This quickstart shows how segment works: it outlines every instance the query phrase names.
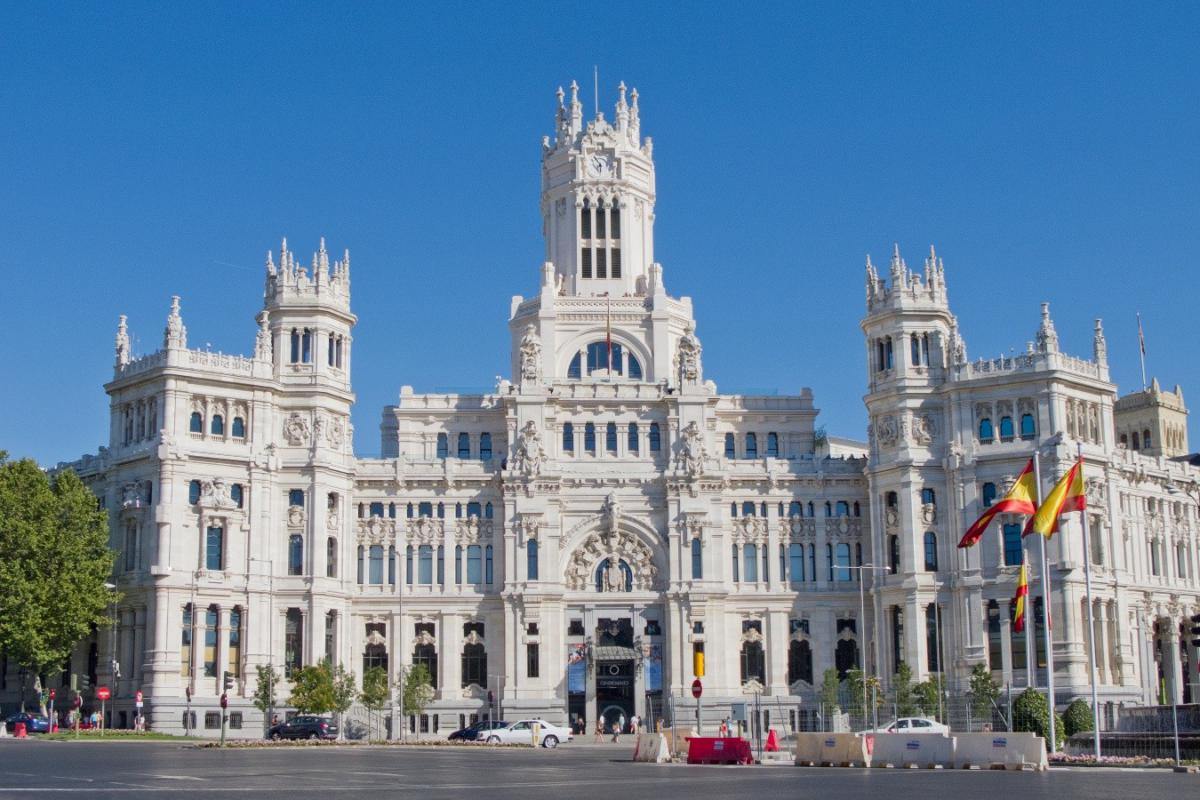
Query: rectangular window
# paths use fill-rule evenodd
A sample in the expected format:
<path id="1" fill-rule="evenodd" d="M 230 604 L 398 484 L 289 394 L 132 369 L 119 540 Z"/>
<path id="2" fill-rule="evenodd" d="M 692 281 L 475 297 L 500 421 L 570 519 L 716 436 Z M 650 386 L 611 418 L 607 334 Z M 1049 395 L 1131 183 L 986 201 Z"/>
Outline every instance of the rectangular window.
<path id="1" fill-rule="evenodd" d="M 421 545 L 418 549 L 418 583 L 425 585 L 432 584 L 433 576 L 433 550 L 431 545 Z"/>
<path id="2" fill-rule="evenodd" d="M 606 211 L 601 207 L 596 209 L 596 234 L 595 238 L 602 239 L 606 238 Z"/>
<path id="3" fill-rule="evenodd" d="M 242 728 L 243 718 L 242 712 L 231 712 L 229 715 L 229 728 L 235 730 L 239 730 Z"/>
<path id="4" fill-rule="evenodd" d="M 586 246 L 582 249 L 581 258 L 581 262 L 582 278 L 592 278 L 592 249 Z"/>
<path id="5" fill-rule="evenodd" d="M 383 545 L 371 545 L 369 549 L 369 583 L 379 585 L 383 584 L 383 562 L 384 550 Z"/>
<path id="6" fill-rule="evenodd" d="M 619 248 L 613 248 L 611 251 L 611 273 L 613 278 L 621 278 L 621 252 Z"/>
<path id="7" fill-rule="evenodd" d="M 467 549 L 467 583 L 472 584 L 477 584 L 482 583 L 482 549 L 480 545 L 470 545 Z"/>
<path id="8" fill-rule="evenodd" d="M 601 248 L 597 248 L 596 253 L 596 277 L 600 279 L 606 278 L 607 274 L 606 256 L 607 254 L 605 249 Z"/>
<path id="9" fill-rule="evenodd" d="M 216 730 L 220 728 L 220 712 L 205 712 L 205 723 L 204 725 L 205 729 Z"/>
<path id="10" fill-rule="evenodd" d="M 527 646 L 527 677 L 531 678 L 535 678 L 539 677 L 539 645 L 536 643 L 529 643 Z"/>
<path id="11" fill-rule="evenodd" d="M 241 677 L 241 646 L 242 624 L 242 613 L 240 607 L 236 607 L 230 612 L 228 638 L 228 671 L 235 677 Z"/>
<path id="12" fill-rule="evenodd" d="M 182 620 L 181 647 L 180 655 L 181 663 L 181 675 L 186 678 L 191 676 L 192 647 L 193 625 L 192 607 L 190 604 L 184 607 Z"/>
<path id="13" fill-rule="evenodd" d="M 1004 562 L 1005 566 L 1019 566 L 1023 558 L 1022 548 L 1021 524 L 1005 524 L 1003 528 Z"/>
<path id="14" fill-rule="evenodd" d="M 208 677 L 215 677 L 217 673 L 216 664 L 218 613 L 216 607 L 209 607 L 206 613 L 205 620 L 204 647 L 204 675 Z"/>
<path id="15" fill-rule="evenodd" d="M 206 557 L 205 564 L 207 570 L 218 571 L 223 569 L 223 528 L 215 526 L 207 528 L 206 541 Z"/>

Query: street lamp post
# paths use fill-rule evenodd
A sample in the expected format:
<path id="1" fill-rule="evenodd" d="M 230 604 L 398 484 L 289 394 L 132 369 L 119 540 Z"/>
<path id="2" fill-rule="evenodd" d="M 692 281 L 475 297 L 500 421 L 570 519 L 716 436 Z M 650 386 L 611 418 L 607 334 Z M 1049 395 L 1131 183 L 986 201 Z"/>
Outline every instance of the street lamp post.
<path id="1" fill-rule="evenodd" d="M 117 687 L 117 682 L 119 675 L 119 664 L 116 651 L 116 626 L 117 622 L 116 607 L 117 595 L 116 597 L 117 584 L 108 581 L 104 585 L 106 589 L 114 594 L 110 606 L 110 678 L 113 684 L 114 697 Z M 107 726 L 107 720 L 101 718 L 101 735 Z"/>
<path id="2" fill-rule="evenodd" d="M 865 582 L 863 576 L 863 571 L 885 571 L 889 568 L 871 564 L 862 564 L 857 566 L 839 567 L 837 569 L 859 570 L 858 582 L 860 599 L 859 636 L 860 646 L 858 650 L 860 665 L 863 674 L 862 687 L 862 710 L 865 727 L 867 715 L 867 680 L 868 676 L 867 667 L 867 661 L 865 653 L 866 629 L 865 604 Z"/>

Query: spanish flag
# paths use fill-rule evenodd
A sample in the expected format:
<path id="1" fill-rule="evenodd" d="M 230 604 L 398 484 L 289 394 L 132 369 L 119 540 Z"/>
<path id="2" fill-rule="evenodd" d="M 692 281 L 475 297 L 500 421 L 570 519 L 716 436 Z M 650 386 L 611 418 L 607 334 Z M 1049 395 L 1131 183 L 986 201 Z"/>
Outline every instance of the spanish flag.
<path id="1" fill-rule="evenodd" d="M 1013 632 L 1020 633 L 1025 629 L 1026 599 L 1028 595 L 1027 562 L 1022 559 L 1016 591 L 1013 601 Z"/>
<path id="2" fill-rule="evenodd" d="M 1084 511 L 1086 507 L 1086 497 L 1083 479 L 1082 460 L 1081 458 L 1057 484 L 1045 498 L 1035 514 L 1027 522 L 1023 534 L 1038 533 L 1048 538 L 1058 531 L 1060 515 L 1076 511 Z"/>
<path id="3" fill-rule="evenodd" d="M 984 512 L 969 528 L 958 544 L 958 548 L 967 548 L 977 543 L 996 516 L 1002 513 L 1017 513 L 1031 515 L 1036 511 L 1036 489 L 1033 462 L 1031 458 L 1007 494 L 988 508 Z"/>

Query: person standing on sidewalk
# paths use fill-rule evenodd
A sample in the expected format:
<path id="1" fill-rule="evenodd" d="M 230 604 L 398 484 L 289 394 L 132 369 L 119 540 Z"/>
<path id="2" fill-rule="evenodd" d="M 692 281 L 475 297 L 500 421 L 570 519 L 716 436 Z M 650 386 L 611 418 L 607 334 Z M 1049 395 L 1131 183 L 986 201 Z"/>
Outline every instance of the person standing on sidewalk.
<path id="1" fill-rule="evenodd" d="M 604 726 L 603 719 L 602 717 L 596 720 L 595 729 L 594 743 L 601 743 L 603 740 Z"/>

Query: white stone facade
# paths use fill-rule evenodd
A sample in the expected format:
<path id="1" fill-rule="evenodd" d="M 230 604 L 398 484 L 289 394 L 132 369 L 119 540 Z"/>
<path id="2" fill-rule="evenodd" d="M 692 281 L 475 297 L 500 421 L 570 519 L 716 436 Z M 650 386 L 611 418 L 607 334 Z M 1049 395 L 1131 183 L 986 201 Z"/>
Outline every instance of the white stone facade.
<path id="1" fill-rule="evenodd" d="M 1151 701 L 1161 671 L 1175 697 L 1198 694 L 1184 684 L 1178 626 L 1198 601 L 1200 469 L 1184 461 L 1117 445 L 1114 401 L 1099 324 L 1093 361 L 1062 354 L 1047 310 L 1029 352 L 1010 359 L 970 362 L 950 307 L 942 263 L 932 253 L 923 276 L 910 273 L 896 252 L 886 280 L 867 264 L 868 445 L 819 435 L 811 391 L 794 396 L 724 396 L 706 375 L 690 299 L 669 296 L 653 247 L 655 184 L 651 139 L 641 137 L 637 94 L 621 86 L 614 120 L 584 121 L 575 87 L 560 97 L 555 136 L 544 139 L 542 211 L 547 251 L 536 296 L 511 300 L 512 375 L 486 395 L 417 394 L 407 385 L 382 415 L 382 459 L 355 458 L 350 425 L 352 333 L 349 254 L 331 266 L 323 242 L 306 269 L 286 247 L 267 258 L 266 297 L 251 358 L 190 350 L 176 297 L 160 352 L 132 360 L 125 317 L 118 330 L 108 446 L 74 464 L 108 508 L 121 598 L 116 627 L 81 645 L 71 670 L 113 688 L 116 712 L 131 717 L 134 691 L 142 689 L 154 728 L 180 730 L 189 686 L 200 729 L 215 710 L 225 670 L 235 675 L 231 704 L 247 735 L 259 735 L 262 717 L 250 704 L 256 666 L 312 664 L 327 656 L 355 670 L 426 663 L 437 673 L 437 694 L 415 729 L 445 734 L 484 710 L 490 690 L 506 717 L 536 713 L 593 727 L 598 715 L 690 713 L 695 653 L 706 655 L 705 705 L 722 717 L 729 702 L 763 692 L 776 725 L 808 713 L 824 670 L 854 668 L 862 660 L 887 683 L 900 658 L 922 679 L 934 667 L 925 614 L 938 604 L 950 685 L 961 690 L 974 663 L 988 662 L 1002 682 L 1024 683 L 1005 613 L 1015 579 L 999 524 L 970 552 L 954 548 L 991 484 L 1000 496 L 1038 444 L 1047 481 L 1061 474 L 1083 441 L 1092 506 L 1097 623 L 1103 698 L 1114 703 Z M 1073 519 L 1051 543 L 1060 703 L 1085 692 L 1087 675 L 1080 526 Z M 1172 452 L 1187 452 L 1181 392 L 1171 406 Z M 859 575 L 866 581 L 866 619 L 860 619 Z"/>

